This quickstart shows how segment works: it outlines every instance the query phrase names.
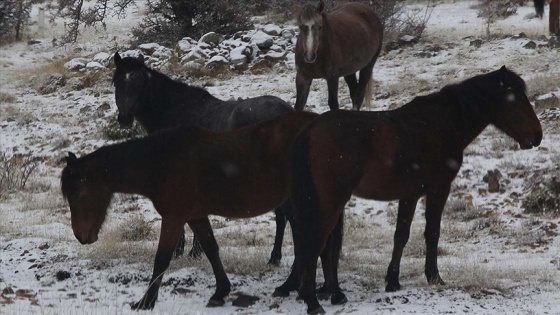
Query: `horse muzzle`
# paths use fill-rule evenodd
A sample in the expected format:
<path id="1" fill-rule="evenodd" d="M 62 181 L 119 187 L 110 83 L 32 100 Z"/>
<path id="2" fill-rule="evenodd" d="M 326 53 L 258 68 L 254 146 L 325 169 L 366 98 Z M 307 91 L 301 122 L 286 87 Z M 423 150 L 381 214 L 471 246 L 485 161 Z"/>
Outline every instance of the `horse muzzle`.
<path id="1" fill-rule="evenodd" d="M 533 148 L 534 147 L 538 147 L 540 144 L 542 140 L 543 135 L 542 132 L 536 132 L 531 140 L 531 137 L 527 137 L 526 136 L 525 141 L 518 143 L 520 144 L 520 148 L 524 150 Z"/>
<path id="2" fill-rule="evenodd" d="M 120 113 L 119 112 L 117 120 L 121 128 L 123 128 L 127 129 L 132 127 L 133 123 L 133 118 L 132 116 Z"/>
<path id="3" fill-rule="evenodd" d="M 88 232 L 89 233 L 83 233 L 81 236 L 79 233 L 75 233 L 75 236 L 76 238 L 82 245 L 91 244 L 95 243 L 98 239 L 96 232 L 93 236 L 92 233 Z"/>
<path id="4" fill-rule="evenodd" d="M 307 63 L 313 63 L 315 62 L 317 58 L 317 54 L 315 53 L 305 53 L 304 56 L 304 61 Z"/>

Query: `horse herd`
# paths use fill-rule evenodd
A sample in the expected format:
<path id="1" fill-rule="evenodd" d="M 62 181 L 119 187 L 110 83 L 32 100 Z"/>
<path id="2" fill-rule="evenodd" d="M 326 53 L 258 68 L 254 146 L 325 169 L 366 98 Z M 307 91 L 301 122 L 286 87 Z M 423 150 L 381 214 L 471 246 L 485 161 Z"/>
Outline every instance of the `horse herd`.
<path id="1" fill-rule="evenodd" d="M 307 5 L 301 8 L 298 20 L 300 32 L 296 46 L 296 110 L 278 97 L 265 96 L 233 101 L 220 101 L 203 89 L 175 81 L 145 65 L 142 58 L 114 56 L 116 68 L 113 79 L 119 122 L 125 128 L 137 120 L 149 134 L 145 137 L 107 146 L 79 158 L 69 152 L 61 178 L 62 192 L 70 207 L 73 233 L 81 244 L 90 244 L 96 241 L 114 193 L 138 194 L 149 198 L 162 218 L 160 237 L 149 287 L 141 299 L 131 306 L 135 309 L 153 309 L 164 274 L 172 257 L 183 253 L 185 222 L 197 238 L 189 255 L 198 256 L 201 248 L 210 261 L 216 280 L 216 289 L 207 306 L 221 306 L 232 288 L 220 260 L 218 246 L 207 216 L 214 215 L 235 218 L 254 217 L 275 209 L 277 229 L 269 264 L 279 264 L 286 219 L 292 225 L 295 259 L 287 280 L 273 292 L 273 296 L 287 296 L 296 289 L 312 314 L 325 313 L 317 298 L 318 292 L 330 297 L 334 305 L 348 301 L 338 283 L 338 266 L 342 242 L 344 207 L 351 196 L 385 201 L 399 200 L 394 247 L 386 278 L 386 291 L 398 291 L 400 262 L 418 200 L 426 196 L 426 253 L 425 274 L 429 283 L 444 284 L 437 267 L 437 253 L 442 213 L 453 181 L 461 167 L 464 149 L 489 125 L 493 125 L 517 141 L 523 150 L 538 146 L 543 138 L 541 125 L 527 97 L 524 79 L 505 67 L 444 87 L 438 92 L 416 98 L 399 108 L 391 111 L 359 112 L 362 101 L 372 99 L 367 93 L 373 66 L 379 54 L 382 38 L 382 27 L 371 7 L 356 2 L 340 5 L 327 14 L 322 0 L 317 6 Z M 303 110 L 313 78 L 326 78 L 329 92 L 328 103 L 331 110 L 320 115 Z M 337 87 L 340 75 L 348 83 L 354 111 L 338 110 Z M 320 256 L 326 283 L 316 290 L 316 269 Z M 352 36 L 347 36 L 346 27 L 352 27 Z"/>

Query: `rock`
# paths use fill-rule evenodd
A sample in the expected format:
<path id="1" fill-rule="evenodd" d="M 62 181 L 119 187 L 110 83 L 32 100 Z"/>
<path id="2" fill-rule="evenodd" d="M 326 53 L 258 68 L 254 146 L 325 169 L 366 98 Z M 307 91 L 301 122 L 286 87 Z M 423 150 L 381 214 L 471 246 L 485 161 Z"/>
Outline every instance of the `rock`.
<path id="1" fill-rule="evenodd" d="M 560 48 L 560 39 L 556 36 L 551 36 L 549 40 L 548 41 L 548 47 L 551 48 Z"/>
<path id="2" fill-rule="evenodd" d="M 56 278 L 58 281 L 62 281 L 67 279 L 71 277 L 71 274 L 69 272 L 65 271 L 58 271 L 56 274 Z"/>
<path id="3" fill-rule="evenodd" d="M 30 40 L 26 43 L 29 45 L 34 45 L 42 43 L 38 40 Z"/>
<path id="4" fill-rule="evenodd" d="M 230 52 L 229 59 L 230 62 L 236 70 L 241 70 L 243 71 L 247 69 L 248 63 L 248 58 L 245 52 L 248 47 L 249 46 L 242 46 L 235 48 Z"/>
<path id="5" fill-rule="evenodd" d="M 240 294 L 232 303 L 233 306 L 242 307 L 248 307 L 255 304 L 256 301 L 260 300 L 260 298 L 255 296 L 251 296 L 244 294 Z"/>
<path id="6" fill-rule="evenodd" d="M 253 74 L 261 74 L 271 69 L 274 64 L 269 60 L 265 59 L 261 59 L 251 66 L 249 71 Z"/>
<path id="7" fill-rule="evenodd" d="M 111 108 L 110 104 L 106 101 L 104 101 L 97 109 L 96 111 L 99 118 L 104 117 L 105 113 L 111 109 Z"/>
<path id="8" fill-rule="evenodd" d="M 273 36 L 277 36 L 281 34 L 282 33 L 282 29 L 278 26 L 273 24 L 268 24 L 263 27 L 263 32 L 269 35 Z"/>
<path id="9" fill-rule="evenodd" d="M 200 63 L 204 63 L 202 62 L 207 58 L 207 54 L 205 50 L 204 50 L 198 46 L 194 46 L 189 53 L 188 53 L 182 57 L 180 63 L 184 65 L 186 63 L 192 61 L 196 61 Z"/>
<path id="10" fill-rule="evenodd" d="M 170 59 L 173 55 L 173 50 L 163 46 L 160 46 L 153 52 L 152 57 L 155 58 L 162 60 L 166 60 Z"/>
<path id="11" fill-rule="evenodd" d="M 155 43 L 145 43 L 147 44 L 142 44 L 138 46 L 138 48 L 143 54 L 151 56 L 160 46 L 159 44 Z"/>
<path id="12" fill-rule="evenodd" d="M 217 47 L 220 42 L 224 40 L 224 36 L 220 34 L 213 32 L 209 32 L 201 37 L 198 42 L 199 44 L 204 43 L 211 45 L 213 47 Z"/>
<path id="13" fill-rule="evenodd" d="M 499 192 L 500 190 L 500 179 L 502 178 L 502 174 L 499 170 L 495 169 L 496 170 L 489 170 L 485 176 L 483 177 L 483 181 L 487 183 L 488 183 L 488 192 L 492 193 L 493 192 Z"/>
<path id="14" fill-rule="evenodd" d="M 101 64 L 106 67 L 107 66 L 108 66 L 111 60 L 112 56 L 107 53 L 103 52 L 100 52 L 93 57 L 93 61 L 97 62 Z"/>
<path id="15" fill-rule="evenodd" d="M 286 29 L 282 31 L 281 35 L 284 39 L 289 40 L 295 37 L 295 31 L 292 29 Z"/>
<path id="16" fill-rule="evenodd" d="M 265 56 L 264 54 L 264 59 L 271 61 L 272 63 L 276 63 L 281 61 L 284 60 L 287 54 L 287 52 L 285 51 L 281 52 L 269 51 Z"/>
<path id="17" fill-rule="evenodd" d="M 120 54 L 122 58 L 128 57 L 137 58 L 142 54 L 141 51 L 137 50 L 129 50 Z"/>
<path id="18" fill-rule="evenodd" d="M 258 46 L 259 49 L 266 49 L 270 48 L 273 44 L 274 42 L 273 37 L 261 31 L 257 31 L 252 36 L 250 41 Z"/>
<path id="19" fill-rule="evenodd" d="M 48 77 L 46 81 L 39 89 L 39 93 L 44 94 L 49 94 L 54 92 L 65 85 L 66 83 L 66 79 L 62 74 L 58 73 L 53 73 Z"/>
<path id="20" fill-rule="evenodd" d="M 196 44 L 196 41 L 189 37 L 184 37 L 178 42 L 177 47 L 179 53 L 182 54 L 188 53 Z"/>
<path id="21" fill-rule="evenodd" d="M 560 107 L 560 98 L 559 98 L 553 94 L 549 94 L 544 96 L 538 97 L 535 101 L 535 109 L 544 108 Z"/>
<path id="22" fill-rule="evenodd" d="M 106 68 L 101 64 L 99 62 L 91 61 L 86 64 L 86 69 L 90 70 L 94 70 L 103 69 Z"/>
<path id="23" fill-rule="evenodd" d="M 229 68 L 229 61 L 224 57 L 220 55 L 216 55 L 208 60 L 208 61 L 205 65 L 206 68 L 213 69 L 225 69 Z"/>
<path id="24" fill-rule="evenodd" d="M 88 61 L 84 58 L 75 58 L 69 61 L 64 64 L 64 68 L 71 71 L 78 71 L 85 68 Z"/>
<path id="25" fill-rule="evenodd" d="M 405 35 L 398 39 L 401 44 L 410 45 L 416 44 L 418 42 L 418 38 L 415 36 L 409 35 Z"/>
<path id="26" fill-rule="evenodd" d="M 68 79 L 65 86 L 66 86 L 66 89 L 72 91 L 77 91 L 82 90 L 85 86 L 84 78 L 82 77 L 73 77 L 69 79 Z"/>
<path id="27" fill-rule="evenodd" d="M 203 68 L 203 64 L 198 61 L 192 60 L 194 61 L 189 61 L 181 64 L 187 69 L 192 71 L 193 70 L 199 70 Z"/>
<path id="28" fill-rule="evenodd" d="M 481 39 L 475 39 L 471 41 L 470 42 L 470 46 L 473 46 L 477 48 L 480 48 L 483 43 L 483 40 Z"/>
<path id="29" fill-rule="evenodd" d="M 526 43 L 523 47 L 523 48 L 528 49 L 534 49 L 538 46 L 537 45 L 534 41 L 530 41 Z"/>

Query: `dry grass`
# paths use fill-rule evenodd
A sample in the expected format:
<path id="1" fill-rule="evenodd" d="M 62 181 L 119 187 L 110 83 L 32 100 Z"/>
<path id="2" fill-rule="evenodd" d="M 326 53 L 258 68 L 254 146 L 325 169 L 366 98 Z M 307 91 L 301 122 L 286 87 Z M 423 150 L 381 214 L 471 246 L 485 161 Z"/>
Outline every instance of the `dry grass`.
<path id="1" fill-rule="evenodd" d="M 11 94 L 3 92 L 0 92 L 0 104 L 14 103 L 17 100 L 16 97 Z"/>
<path id="2" fill-rule="evenodd" d="M 538 96 L 546 94 L 556 90 L 560 87 L 560 73 L 548 73 L 546 74 L 539 74 L 530 79 L 526 81 L 528 94 L 532 101 Z"/>

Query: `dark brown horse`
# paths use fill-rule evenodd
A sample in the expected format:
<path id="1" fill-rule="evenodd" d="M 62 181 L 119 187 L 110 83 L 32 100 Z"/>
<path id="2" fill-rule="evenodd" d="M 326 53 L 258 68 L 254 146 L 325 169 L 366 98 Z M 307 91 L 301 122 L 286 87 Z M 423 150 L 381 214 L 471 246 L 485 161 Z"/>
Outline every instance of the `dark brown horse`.
<path id="1" fill-rule="evenodd" d="M 498 70 L 471 78 L 458 84 L 446 86 L 439 92 L 416 98 L 397 110 L 376 112 L 330 111 L 320 116 L 302 130 L 294 141 L 292 152 L 292 198 L 295 219 L 297 223 L 295 237 L 296 266 L 286 282 L 278 290 L 285 292 L 297 288 L 298 271 L 301 276 L 299 293 L 308 306 L 308 313 L 323 313 L 315 294 L 315 287 L 317 259 L 332 232 L 341 235 L 342 226 L 339 220 L 352 194 L 362 198 L 387 201 L 398 199 L 399 205 L 393 252 L 386 279 L 386 292 L 399 289 L 399 268 L 403 249 L 408 240 L 411 223 L 419 197 L 426 196 L 426 225 L 424 234 L 427 248 L 425 274 L 429 283 L 443 284 L 437 265 L 437 251 L 442 213 L 453 181 L 462 165 L 464 149 L 489 125 L 493 125 L 517 141 L 522 149 L 529 149 L 539 145 L 542 138 L 541 125 L 527 97 L 524 80 L 504 67 Z M 333 295 L 339 301 L 343 295 L 337 283 L 331 283 Z M 331 257 L 338 260 L 339 252 L 334 252 Z M 338 262 L 331 262 L 335 269 Z"/>
<path id="2" fill-rule="evenodd" d="M 317 7 L 306 5 L 298 10 L 297 22 L 300 30 L 295 49 L 295 60 L 297 69 L 296 80 L 296 87 L 297 91 L 295 109 L 302 110 L 306 104 L 312 80 L 318 78 L 326 79 L 328 87 L 328 104 L 331 110 L 339 108 L 338 97 L 338 91 L 339 77 L 343 76 L 349 88 L 354 110 L 359 110 L 365 97 L 366 106 L 370 103 L 372 91 L 372 69 L 380 53 L 382 45 L 383 29 L 382 23 L 370 5 L 356 2 L 345 3 L 337 6 L 330 12 L 324 12 L 324 2 L 320 0 Z M 359 70 L 359 81 L 355 76 Z"/>
<path id="3" fill-rule="evenodd" d="M 113 78 L 113 82 L 115 86 L 115 98 L 119 113 L 118 120 L 122 127 L 130 127 L 135 118 L 149 134 L 165 129 L 188 124 L 196 125 L 213 130 L 230 130 L 265 121 L 294 110 L 290 105 L 278 97 L 266 95 L 252 98 L 226 101 L 221 100 L 213 96 L 205 89 L 174 80 L 161 73 L 146 66 L 142 57 L 136 58 L 129 57 L 121 58 L 117 51 L 114 56 L 116 68 Z M 282 257 L 281 250 L 286 223 L 286 219 L 283 208 L 287 205 L 282 205 L 275 210 L 276 218 L 276 233 L 274 245 L 269 262 L 271 264 L 278 265 Z M 200 245 L 195 236 L 189 256 L 194 257 L 200 256 L 201 252 Z M 185 241 L 183 233 L 176 249 L 176 257 L 183 253 Z"/>
<path id="4" fill-rule="evenodd" d="M 254 217 L 265 213 L 285 202 L 290 192 L 291 175 L 289 171 L 289 154 L 292 141 L 298 131 L 318 115 L 307 112 L 291 112 L 265 122 L 228 132 L 211 131 L 193 126 L 187 126 L 163 131 L 146 137 L 104 147 L 80 158 L 70 153 L 61 177 L 62 193 L 70 205 L 72 228 L 75 236 L 83 245 L 96 242 L 113 194 L 117 193 L 138 194 L 149 198 L 162 218 L 160 238 L 154 264 L 153 274 L 147 291 L 141 300 L 133 305 L 133 309 L 152 309 L 156 301 L 163 274 L 167 268 L 185 223 L 189 225 L 199 239 L 204 252 L 210 261 L 216 278 L 217 288 L 207 306 L 221 306 L 230 291 L 230 283 L 220 260 L 218 247 L 207 215 L 217 215 L 235 218 Z"/>
<path id="5" fill-rule="evenodd" d="M 549 32 L 554 35 L 560 36 L 560 0 L 548 0 L 549 6 L 550 7 L 549 14 Z M 534 3 L 537 14 L 537 16 L 542 17 L 544 13 L 544 8 L 545 0 L 534 0 Z"/>

